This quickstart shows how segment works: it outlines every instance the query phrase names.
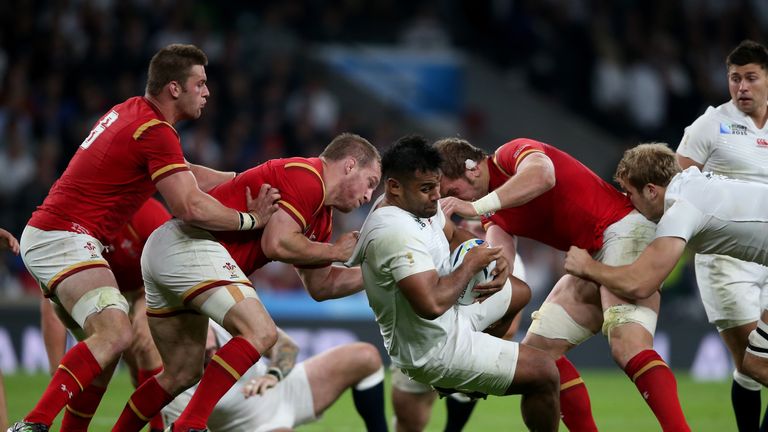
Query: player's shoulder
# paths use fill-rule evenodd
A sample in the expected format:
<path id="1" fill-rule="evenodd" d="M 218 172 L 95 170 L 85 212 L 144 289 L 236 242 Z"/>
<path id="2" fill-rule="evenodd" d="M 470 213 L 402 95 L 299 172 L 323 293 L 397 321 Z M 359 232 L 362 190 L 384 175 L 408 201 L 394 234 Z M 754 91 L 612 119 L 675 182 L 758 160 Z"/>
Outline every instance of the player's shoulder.
<path id="1" fill-rule="evenodd" d="M 370 215 L 365 223 L 380 235 L 402 235 L 412 236 L 418 234 L 427 222 L 396 206 L 386 206 L 375 209 Z"/>
<path id="2" fill-rule="evenodd" d="M 112 111 L 117 112 L 124 124 L 125 129 L 131 134 L 134 141 L 148 136 L 150 132 L 164 134 L 171 134 L 178 137 L 178 133 L 172 124 L 165 120 L 162 115 L 148 100 L 143 97 L 133 97 L 114 107 Z"/>

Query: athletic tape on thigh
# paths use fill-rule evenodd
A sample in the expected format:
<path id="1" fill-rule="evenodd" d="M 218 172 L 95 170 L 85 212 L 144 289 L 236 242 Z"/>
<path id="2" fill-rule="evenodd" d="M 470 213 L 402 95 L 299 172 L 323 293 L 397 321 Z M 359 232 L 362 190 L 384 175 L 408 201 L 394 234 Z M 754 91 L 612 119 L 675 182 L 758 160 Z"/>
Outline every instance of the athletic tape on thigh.
<path id="1" fill-rule="evenodd" d="M 590 330 L 582 326 L 574 321 L 563 307 L 555 303 L 544 303 L 538 310 L 533 312 L 531 316 L 533 320 L 528 331 L 535 334 L 551 339 L 564 339 L 572 344 L 577 345 L 590 338 L 593 334 Z"/>
<path id="2" fill-rule="evenodd" d="M 750 377 L 746 375 L 740 373 L 738 370 L 734 369 L 733 374 L 733 380 L 739 384 L 742 387 L 748 390 L 757 391 L 761 390 L 762 386 L 761 384 Z"/>
<path id="3" fill-rule="evenodd" d="M 85 329 L 85 322 L 88 317 L 105 309 L 112 308 L 119 309 L 128 315 L 129 307 L 128 303 L 118 289 L 114 287 L 105 286 L 90 290 L 79 299 L 72 308 L 71 316 L 78 324 L 81 328 Z"/>
<path id="4" fill-rule="evenodd" d="M 658 317 L 656 312 L 648 307 L 630 304 L 623 304 L 621 305 L 615 305 L 610 307 L 604 311 L 604 320 L 602 328 L 603 334 L 610 338 L 610 331 L 614 328 L 625 324 L 634 323 L 640 324 L 652 335 L 654 335 Z"/>
<path id="5" fill-rule="evenodd" d="M 756 356 L 764 358 L 768 358 L 768 325 L 761 320 L 759 320 L 757 324 L 757 328 L 749 334 L 747 351 Z"/>
<path id="6" fill-rule="evenodd" d="M 235 283 L 233 284 L 216 288 L 212 295 L 209 296 L 201 306 L 201 311 L 216 322 L 223 326 L 223 320 L 228 311 L 235 305 L 246 298 L 258 298 L 253 288 L 245 285 Z"/>

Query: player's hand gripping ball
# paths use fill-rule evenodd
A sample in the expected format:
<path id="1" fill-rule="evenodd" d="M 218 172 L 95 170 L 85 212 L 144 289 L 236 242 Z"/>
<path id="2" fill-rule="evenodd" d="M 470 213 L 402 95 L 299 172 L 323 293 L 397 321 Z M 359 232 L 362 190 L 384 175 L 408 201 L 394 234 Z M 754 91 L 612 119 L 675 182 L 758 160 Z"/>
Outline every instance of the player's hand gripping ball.
<path id="1" fill-rule="evenodd" d="M 494 261 L 487 266 L 472 277 L 467 285 L 462 291 L 457 300 L 457 304 L 462 305 L 468 305 L 473 304 L 477 296 L 473 289 L 476 285 L 487 282 L 493 279 L 492 273 L 497 263 Z M 451 271 L 455 271 L 458 266 L 462 263 L 468 251 L 474 247 L 485 244 L 484 240 L 476 238 L 465 241 L 454 250 L 451 255 Z"/>

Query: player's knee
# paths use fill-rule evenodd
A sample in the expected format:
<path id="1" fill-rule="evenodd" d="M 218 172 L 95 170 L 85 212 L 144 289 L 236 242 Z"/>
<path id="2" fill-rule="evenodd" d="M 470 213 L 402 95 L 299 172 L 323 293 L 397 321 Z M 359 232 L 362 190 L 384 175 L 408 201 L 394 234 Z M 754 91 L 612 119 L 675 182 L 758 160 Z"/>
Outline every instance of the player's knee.
<path id="1" fill-rule="evenodd" d="M 764 385 L 768 385 L 768 324 L 758 320 L 757 328 L 749 334 L 747 350 L 742 363 L 742 368 L 744 373 Z"/>
<path id="2" fill-rule="evenodd" d="M 263 353 L 267 352 L 277 341 L 277 329 L 275 325 L 271 320 L 269 323 L 262 325 L 257 329 L 249 334 L 245 335 L 246 334 L 240 335 L 247 339 L 255 348 L 258 352 Z"/>
<path id="3" fill-rule="evenodd" d="M 532 313 L 532 322 L 529 328 L 529 333 L 535 334 L 547 339 L 562 339 L 573 345 L 577 345 L 590 338 L 594 334 L 589 329 L 577 323 L 562 306 L 556 303 L 549 302 L 545 302 L 538 310 Z"/>
<path id="4" fill-rule="evenodd" d="M 512 285 L 512 296 L 511 305 L 514 309 L 516 313 L 524 308 L 530 301 L 532 297 L 532 292 L 528 284 L 521 280 L 514 277 L 510 277 L 510 281 Z"/>
<path id="5" fill-rule="evenodd" d="M 658 317 L 657 312 L 650 308 L 643 306 L 631 304 L 622 304 L 609 307 L 604 311 L 603 318 L 603 323 L 602 330 L 603 334 L 610 338 L 611 329 L 627 324 L 639 324 L 644 328 L 652 335 L 654 335 Z"/>
<path id="6" fill-rule="evenodd" d="M 356 362 L 360 365 L 362 370 L 367 374 L 370 374 L 382 368 L 382 360 L 378 350 L 374 345 L 364 342 L 357 342 L 352 346 Z"/>

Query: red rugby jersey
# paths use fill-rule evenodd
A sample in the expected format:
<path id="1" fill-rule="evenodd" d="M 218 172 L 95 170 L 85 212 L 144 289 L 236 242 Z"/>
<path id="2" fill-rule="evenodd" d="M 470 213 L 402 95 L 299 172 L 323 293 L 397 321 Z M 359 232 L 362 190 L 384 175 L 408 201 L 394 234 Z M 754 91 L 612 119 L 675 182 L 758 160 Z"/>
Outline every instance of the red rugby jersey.
<path id="1" fill-rule="evenodd" d="M 155 183 L 171 174 L 188 169 L 185 161 L 177 132 L 172 125 L 163 120 L 161 113 L 144 97 L 134 97 L 114 107 L 97 122 L 89 135 L 80 146 L 63 174 L 53 186 L 45 200 L 32 215 L 28 225 L 44 230 L 62 230 L 87 233 L 104 242 L 109 242 L 128 221 L 144 202 L 156 192 Z"/>
<path id="2" fill-rule="evenodd" d="M 631 212 L 633 207 L 629 199 L 623 194 L 570 155 L 550 145 L 529 139 L 520 138 L 511 141 L 498 148 L 488 164 L 490 176 L 489 190 L 495 190 L 516 173 L 518 165 L 525 157 L 533 152 L 543 153 L 551 159 L 555 169 L 556 183 L 552 189 L 522 206 L 500 210 L 483 220 L 484 225 L 494 223 L 511 234 L 530 238 L 564 251 L 573 245 L 595 252 L 602 247 L 604 230 Z"/>
<path id="3" fill-rule="evenodd" d="M 224 205 L 240 211 L 246 211 L 245 188 L 249 187 L 253 196 L 257 194 L 262 184 L 267 183 L 279 190 L 281 198 L 277 204 L 285 211 L 302 227 L 304 235 L 312 241 L 325 242 L 330 240 L 332 232 L 332 208 L 324 205 L 325 197 L 325 186 L 322 178 L 323 168 L 322 161 L 318 158 L 295 158 L 271 160 L 241 173 L 232 180 L 217 186 L 209 192 Z M 270 261 L 264 254 L 261 248 L 261 238 L 263 230 L 245 231 L 211 232 L 228 251 L 245 274 L 248 275 Z"/>
<path id="4" fill-rule="evenodd" d="M 129 222 L 124 226 L 110 244 L 112 248 L 103 256 L 108 262 L 117 281 L 119 289 L 123 292 L 134 291 L 143 286 L 143 282 L 140 264 L 140 260 L 143 248 L 149 235 L 158 227 L 170 219 L 171 215 L 161 203 L 154 198 L 150 198 L 142 205 Z"/>

